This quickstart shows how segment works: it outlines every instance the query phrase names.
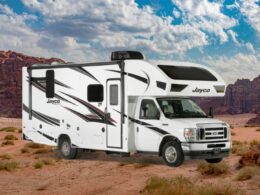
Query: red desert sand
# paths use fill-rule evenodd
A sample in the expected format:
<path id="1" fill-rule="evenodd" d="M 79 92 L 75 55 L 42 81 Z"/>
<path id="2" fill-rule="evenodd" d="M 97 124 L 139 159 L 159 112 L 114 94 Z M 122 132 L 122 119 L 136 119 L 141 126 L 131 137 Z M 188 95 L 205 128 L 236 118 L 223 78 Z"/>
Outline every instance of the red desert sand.
<path id="1" fill-rule="evenodd" d="M 79 160 L 63 160 L 58 158 L 58 153 L 47 148 L 46 150 L 35 149 L 28 147 L 22 153 L 21 149 L 25 147 L 26 142 L 21 140 L 21 134 L 16 129 L 16 132 L 8 132 L 0 131 L 0 144 L 4 141 L 4 137 L 10 134 L 14 135 L 19 139 L 13 141 L 15 145 L 7 145 L 0 147 L 0 162 L 17 162 L 17 168 L 11 171 L 0 170 L 0 194 L 95 194 L 139 194 L 144 188 L 148 179 L 154 176 L 169 178 L 180 175 L 187 177 L 197 185 L 220 184 L 229 184 L 239 188 L 246 194 L 251 194 L 253 195 L 260 194 L 260 182 L 255 183 L 250 180 L 242 181 L 237 181 L 234 179 L 238 171 L 237 168 L 240 157 L 234 154 L 224 160 L 229 165 L 230 169 L 228 173 L 220 176 L 208 176 L 202 175 L 196 170 L 199 163 L 204 162 L 201 160 L 185 161 L 182 166 L 175 168 L 167 167 L 159 157 L 155 156 L 137 154 L 130 157 L 114 157 L 108 156 L 103 152 L 84 152 Z M 235 126 L 233 140 L 244 141 L 249 141 L 253 139 L 260 139 L 260 132 L 256 131 L 257 127 L 251 128 L 242 127 L 252 115 L 237 115 L 235 116 L 217 116 L 214 118 L 219 118 L 228 122 Z M 0 129 L 4 127 L 11 126 L 21 128 L 21 119 L 8 119 L 0 118 Z M 9 154 L 11 160 L 4 159 L 5 154 Z"/>

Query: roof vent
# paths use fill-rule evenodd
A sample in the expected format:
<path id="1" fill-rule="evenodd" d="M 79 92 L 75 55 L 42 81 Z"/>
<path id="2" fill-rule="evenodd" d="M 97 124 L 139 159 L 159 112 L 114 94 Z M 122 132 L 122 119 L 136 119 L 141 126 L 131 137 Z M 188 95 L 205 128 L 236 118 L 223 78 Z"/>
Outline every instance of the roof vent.
<path id="1" fill-rule="evenodd" d="M 134 59 L 144 59 L 144 58 L 141 52 L 135 51 L 114 51 L 116 52 L 112 52 L 111 57 L 112 62 L 114 60 L 119 60 Z"/>

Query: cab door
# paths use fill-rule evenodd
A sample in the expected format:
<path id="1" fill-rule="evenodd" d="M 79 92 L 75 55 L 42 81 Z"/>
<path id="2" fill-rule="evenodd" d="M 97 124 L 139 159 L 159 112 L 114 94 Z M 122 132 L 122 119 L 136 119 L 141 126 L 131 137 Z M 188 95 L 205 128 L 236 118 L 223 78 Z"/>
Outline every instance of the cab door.
<path id="1" fill-rule="evenodd" d="M 158 152 L 158 146 L 160 135 L 160 133 L 156 130 L 161 124 L 160 119 L 160 115 L 161 115 L 157 105 L 154 100 L 155 99 L 150 99 L 146 98 L 148 99 L 142 99 L 139 105 L 139 115 L 135 117 L 137 118 L 138 116 L 138 122 L 135 127 L 135 139 L 136 149 L 139 151 L 154 152 Z"/>
<path id="2" fill-rule="evenodd" d="M 106 130 L 107 142 L 107 148 L 122 148 L 122 136 L 121 117 L 121 112 L 120 114 L 121 108 L 121 95 L 120 97 L 121 92 L 120 83 L 121 83 L 119 79 L 114 79 L 116 80 L 108 80 L 107 83 L 107 100 L 106 104 L 107 120 Z"/>

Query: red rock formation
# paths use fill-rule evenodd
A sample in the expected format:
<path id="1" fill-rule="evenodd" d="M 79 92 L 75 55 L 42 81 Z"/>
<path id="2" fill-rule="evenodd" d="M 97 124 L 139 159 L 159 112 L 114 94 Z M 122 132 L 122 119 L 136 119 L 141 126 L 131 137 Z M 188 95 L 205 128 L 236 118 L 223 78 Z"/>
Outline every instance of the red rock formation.
<path id="1" fill-rule="evenodd" d="M 0 116 L 5 117 L 21 117 L 22 101 L 22 81 L 21 77 L 22 75 L 21 68 L 24 66 L 28 67 L 36 63 L 51 63 L 55 61 L 64 62 L 60 59 L 52 58 L 48 59 L 28 56 L 18 53 L 11 51 L 0 51 Z"/>
<path id="2" fill-rule="evenodd" d="M 260 75 L 251 81 L 248 79 L 238 79 L 234 84 L 228 85 L 225 96 L 222 99 L 221 97 L 215 98 L 195 98 L 195 101 L 206 111 L 208 111 L 209 107 L 213 107 L 214 109 L 214 113 L 217 114 L 231 114 L 254 113 L 260 113 Z"/>
<path id="3" fill-rule="evenodd" d="M 250 119 L 247 123 L 249 125 L 256 126 L 260 126 L 260 114 L 259 114 L 254 118 Z"/>

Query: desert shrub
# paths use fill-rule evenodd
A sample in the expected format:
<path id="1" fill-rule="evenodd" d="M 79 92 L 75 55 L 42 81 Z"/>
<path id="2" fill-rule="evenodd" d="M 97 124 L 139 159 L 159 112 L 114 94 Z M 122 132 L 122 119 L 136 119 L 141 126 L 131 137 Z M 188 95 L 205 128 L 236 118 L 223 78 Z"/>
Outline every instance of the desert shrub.
<path id="1" fill-rule="evenodd" d="M 14 144 L 13 140 L 7 140 L 3 142 L 2 141 L 2 146 L 10 145 L 14 145 Z"/>
<path id="2" fill-rule="evenodd" d="M 260 167 L 256 167 L 246 166 L 247 167 L 242 167 L 244 168 L 240 169 L 235 178 L 235 180 L 242 181 L 251 179 L 255 177 L 259 177 L 259 181 L 260 179 Z"/>
<path id="3" fill-rule="evenodd" d="M 0 170 L 12 171 L 13 170 L 17 168 L 18 167 L 18 163 L 14 161 L 10 161 L 12 162 L 0 162 Z"/>
<path id="4" fill-rule="evenodd" d="M 16 128 L 14 127 L 3 127 L 5 128 L 1 128 L 0 131 L 11 132 L 15 132 Z"/>
<path id="5" fill-rule="evenodd" d="M 12 158 L 10 154 L 2 154 L 1 153 L 0 158 L 6 160 L 10 160 Z"/>
<path id="6" fill-rule="evenodd" d="M 201 174 L 206 175 L 211 175 L 216 176 L 228 173 L 229 171 L 229 166 L 224 162 L 213 164 L 205 162 L 201 162 L 200 164 L 199 162 L 197 169 Z"/>
<path id="7" fill-rule="evenodd" d="M 241 191 L 231 185 L 226 184 L 226 185 L 221 184 L 212 185 L 214 184 L 204 185 L 197 185 L 186 177 L 180 176 L 176 176 L 175 178 L 169 179 L 164 178 L 160 177 L 151 177 L 147 182 L 145 187 L 141 192 L 141 193 L 154 195 L 160 194 L 161 195 L 234 195 L 241 194 Z"/>
<path id="8" fill-rule="evenodd" d="M 29 149 L 31 148 L 25 147 L 21 149 L 21 153 L 30 153 L 31 150 Z"/>
<path id="9" fill-rule="evenodd" d="M 31 142 L 29 143 L 28 143 L 24 146 L 27 147 L 34 149 L 44 148 L 45 146 L 42 144 L 40 144 Z"/>
<path id="10" fill-rule="evenodd" d="M 134 168 L 139 169 L 137 168 L 142 168 L 150 166 L 150 164 L 146 163 L 135 163 L 134 166 Z"/>
<path id="11" fill-rule="evenodd" d="M 34 153 L 35 154 L 42 154 L 47 153 L 52 151 L 52 149 L 50 148 L 39 148 L 41 149 L 37 149 Z"/>
<path id="12" fill-rule="evenodd" d="M 33 165 L 36 169 L 40 169 L 41 168 L 45 165 L 53 165 L 54 163 L 54 161 L 49 159 L 44 159 L 36 161 Z"/>
<path id="13" fill-rule="evenodd" d="M 242 145 L 233 145 L 232 148 L 232 153 L 234 153 L 238 155 L 239 156 L 241 156 L 248 152 L 250 147 L 248 146 L 250 145 L 244 144 Z"/>
<path id="14" fill-rule="evenodd" d="M 257 128 L 256 131 L 260 132 L 260 128 Z"/>
<path id="15" fill-rule="evenodd" d="M 18 131 L 18 133 L 22 133 L 22 129 L 20 128 Z"/>
<path id="16" fill-rule="evenodd" d="M 230 129 L 234 129 L 234 126 L 232 125 L 230 125 Z"/>
<path id="17" fill-rule="evenodd" d="M 6 135 L 4 138 L 4 140 L 17 140 L 19 139 L 15 136 L 10 134 L 11 135 Z"/>
<path id="18" fill-rule="evenodd" d="M 39 169 L 43 167 L 44 165 L 43 161 L 39 160 L 40 161 L 37 161 L 33 164 L 34 168 Z"/>
<path id="19" fill-rule="evenodd" d="M 260 141 L 255 139 L 253 140 L 251 140 L 249 144 L 250 144 L 251 147 L 255 145 L 260 144 Z"/>
<path id="20" fill-rule="evenodd" d="M 234 136 L 237 134 L 233 131 L 231 131 L 231 135 Z"/>

